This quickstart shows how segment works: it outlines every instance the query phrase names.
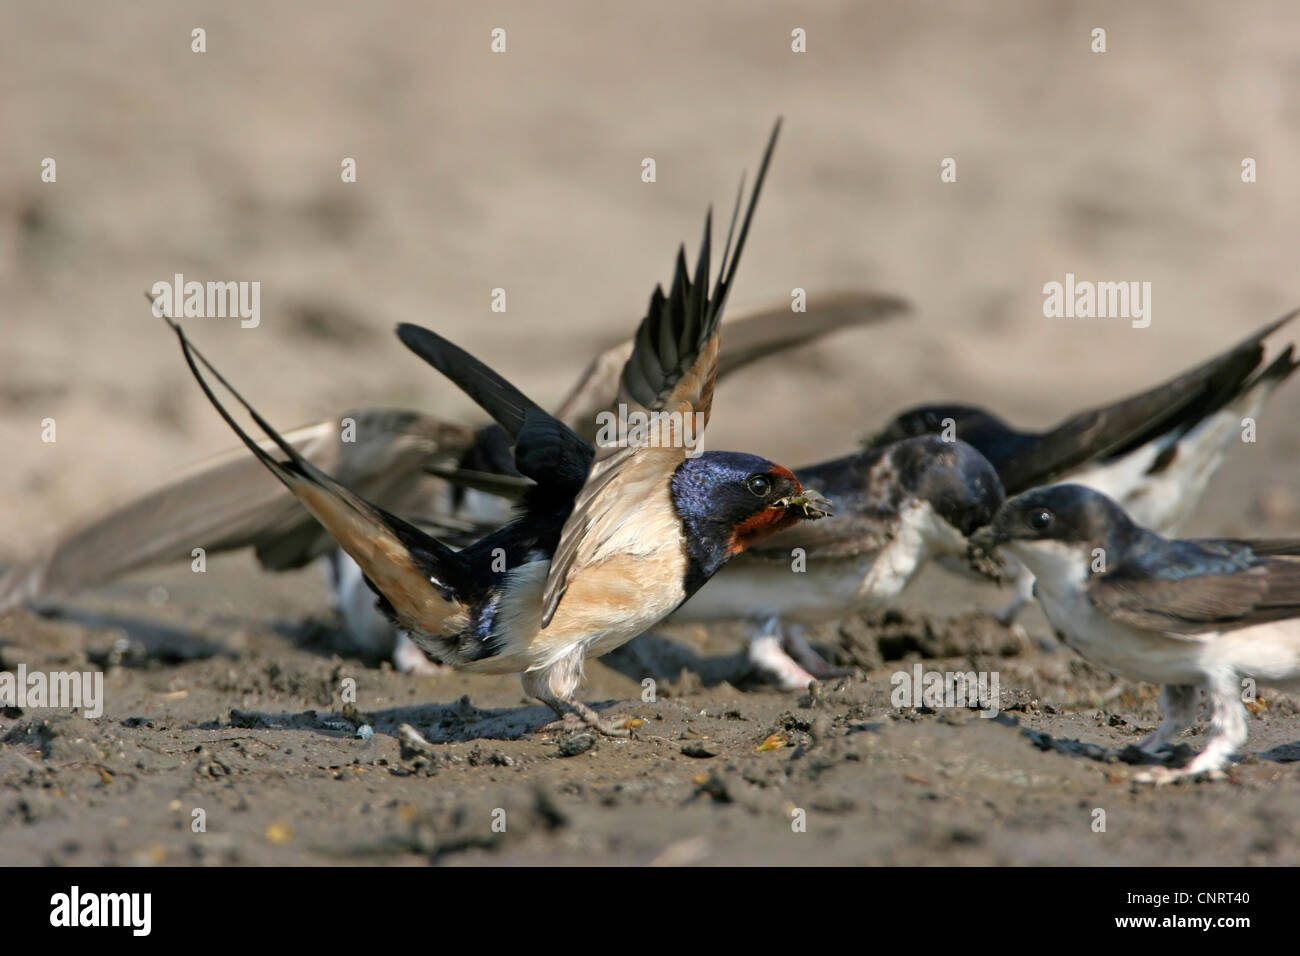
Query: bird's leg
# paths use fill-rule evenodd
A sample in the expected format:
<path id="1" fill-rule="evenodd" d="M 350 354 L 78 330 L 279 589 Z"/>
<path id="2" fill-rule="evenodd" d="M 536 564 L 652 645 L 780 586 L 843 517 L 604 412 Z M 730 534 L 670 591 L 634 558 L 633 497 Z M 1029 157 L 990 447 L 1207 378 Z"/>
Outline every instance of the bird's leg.
<path id="1" fill-rule="evenodd" d="M 1228 764 L 1232 755 L 1246 742 L 1248 735 L 1245 708 L 1234 681 L 1216 683 L 1210 690 L 1211 718 L 1205 749 L 1184 770 L 1188 775 L 1219 771 Z"/>
<path id="2" fill-rule="evenodd" d="M 827 661 L 811 646 L 803 636 L 803 628 L 798 625 L 786 625 L 783 629 L 781 646 L 789 655 L 809 673 L 821 680 L 848 675 L 852 673 L 851 669 L 834 667 Z"/>
<path id="3" fill-rule="evenodd" d="M 802 690 L 817 679 L 802 667 L 783 650 L 780 622 L 776 616 L 769 616 L 760 621 L 757 630 L 749 637 L 748 658 L 752 666 L 769 679 L 773 679 L 782 690 Z"/>
<path id="4" fill-rule="evenodd" d="M 1232 754 L 1246 742 L 1248 735 L 1245 707 L 1239 697 L 1235 681 L 1230 679 L 1218 678 L 1207 688 L 1211 706 L 1211 719 L 1206 745 L 1202 752 L 1183 768 L 1177 769 L 1158 767 L 1135 777 L 1136 782 L 1161 784 L 1205 774 L 1212 779 L 1224 777 L 1223 769 L 1230 761 Z"/>
<path id="5" fill-rule="evenodd" d="M 1033 600 L 1034 575 L 1026 569 L 1022 567 L 1016 577 L 1014 586 L 1015 593 L 1011 601 L 994 613 L 995 619 L 1001 624 L 1008 627 L 1013 624 L 1018 616 Z"/>
<path id="6" fill-rule="evenodd" d="M 524 672 L 521 677 L 525 693 L 545 703 L 558 715 L 559 720 L 548 723 L 537 729 L 541 731 L 572 729 L 577 726 L 585 726 L 611 737 L 631 737 L 627 719 L 620 723 L 602 716 L 589 706 L 576 699 L 574 693 L 582 678 L 584 649 L 579 645 L 559 660 L 542 667 Z"/>
<path id="7" fill-rule="evenodd" d="M 1163 719 L 1157 729 L 1142 739 L 1138 746 L 1145 753 L 1154 754 L 1172 742 L 1196 721 L 1200 703 L 1200 688 L 1195 685 L 1163 685 L 1158 704 Z"/>

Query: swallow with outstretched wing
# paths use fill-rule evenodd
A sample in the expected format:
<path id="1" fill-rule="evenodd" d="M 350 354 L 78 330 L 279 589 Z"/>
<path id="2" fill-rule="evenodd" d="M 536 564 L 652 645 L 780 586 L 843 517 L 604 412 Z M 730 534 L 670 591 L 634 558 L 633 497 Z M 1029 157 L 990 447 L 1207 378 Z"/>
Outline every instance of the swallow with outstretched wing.
<path id="1" fill-rule="evenodd" d="M 297 568 L 324 557 L 331 599 L 355 648 L 371 656 L 392 658 L 399 670 L 427 670 L 427 660 L 378 613 L 361 571 L 282 485 L 241 447 L 190 468 L 164 485 L 74 524 L 37 558 L 0 573 L 0 613 L 28 602 L 90 589 L 142 568 L 191 560 L 195 547 L 209 555 L 251 548 L 264 568 L 275 571 Z M 510 500 L 522 496 L 527 482 L 515 470 L 510 440 L 497 424 L 474 430 L 414 411 L 366 407 L 283 434 L 304 458 L 355 493 L 456 545 L 463 545 L 510 518 Z M 804 312 L 792 312 L 788 299 L 723 317 L 725 336 L 718 363 L 718 380 L 760 359 L 845 329 L 897 317 L 910 311 L 904 299 L 866 291 L 846 290 L 810 294 Z M 602 351 L 586 369 L 555 415 L 589 441 L 595 436 L 597 414 L 616 405 L 621 371 L 632 351 L 632 338 Z"/>
<path id="2" fill-rule="evenodd" d="M 670 292 L 656 288 L 620 380 L 621 404 L 656 417 L 657 431 L 594 448 L 478 360 L 431 331 L 404 323 L 397 332 L 405 344 L 457 384 L 493 417 L 513 443 L 515 468 L 532 482 L 515 521 L 459 551 L 357 495 L 309 462 L 239 395 L 169 318 L 191 371 L 209 400 L 258 460 L 280 480 L 362 570 L 383 611 L 432 658 L 462 669 L 490 673 L 521 673 L 526 691 L 558 712 L 614 736 L 629 732 L 575 699 L 584 661 L 625 643 L 675 609 L 733 557 L 771 533 L 826 513 L 822 496 L 804 490 L 789 470 L 754 455 L 699 450 L 700 431 L 708 423 L 719 350 L 720 321 L 779 131 L 774 129 L 738 233 L 739 196 L 715 285 L 709 286 L 711 215 L 707 221 L 694 280 L 681 250 Z M 241 404 L 284 457 L 268 452 L 249 436 L 217 397 L 203 368 Z"/>

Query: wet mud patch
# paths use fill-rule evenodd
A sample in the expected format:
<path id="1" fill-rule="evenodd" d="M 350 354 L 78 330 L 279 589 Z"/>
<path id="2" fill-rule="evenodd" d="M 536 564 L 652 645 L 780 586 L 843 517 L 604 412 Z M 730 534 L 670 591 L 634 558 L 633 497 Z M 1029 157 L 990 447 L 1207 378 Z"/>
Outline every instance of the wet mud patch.
<path id="1" fill-rule="evenodd" d="M 1228 782 L 1135 792 L 1127 756 L 1158 720 L 1154 688 L 1115 680 L 1064 650 L 975 616 L 948 619 L 938 612 L 868 616 L 808 635 L 855 672 L 796 693 L 777 692 L 755 679 L 742 649 L 743 626 L 670 630 L 645 636 L 589 667 L 582 696 L 610 717 L 640 721 L 631 739 L 608 738 L 579 729 L 537 732 L 554 715 L 523 695 L 518 680 L 453 673 L 419 677 L 313 647 L 259 620 L 256 606 L 214 618 L 127 602 L 111 623 L 18 614 L 0 622 L 5 663 L 102 669 L 106 691 L 103 717 L 26 707 L 0 713 L 0 861 L 14 863 L 471 865 L 476 864 L 1053 863 L 1300 862 L 1300 825 L 1277 809 L 1300 798 L 1300 722 L 1290 699 L 1267 698 L 1251 713 L 1248 752 Z M 990 720 L 967 708 L 893 707 L 891 679 L 919 663 L 925 670 L 998 672 L 1000 713 Z M 166 627 L 220 649 L 214 654 L 104 657 L 99 651 L 136 636 L 131 621 L 160 619 Z M 1089 816 L 1098 806 L 1109 811 L 1108 834 L 1092 833 Z M 1202 746 L 1204 727 L 1197 726 L 1171 760 Z"/>

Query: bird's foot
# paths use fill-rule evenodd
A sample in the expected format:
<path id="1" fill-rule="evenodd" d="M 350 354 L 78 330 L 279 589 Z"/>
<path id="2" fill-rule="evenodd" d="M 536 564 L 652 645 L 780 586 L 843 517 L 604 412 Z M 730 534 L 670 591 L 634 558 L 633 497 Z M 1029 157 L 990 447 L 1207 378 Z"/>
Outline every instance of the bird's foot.
<path id="1" fill-rule="evenodd" d="M 1151 756 L 1155 756 L 1167 746 L 1166 742 L 1161 735 L 1158 729 L 1143 737 L 1137 744 L 1138 749 L 1144 753 Z"/>
<path id="2" fill-rule="evenodd" d="M 535 731 L 539 733 L 560 732 L 580 729 L 587 726 L 583 720 L 575 713 L 565 713 L 558 718 L 539 725 Z"/>
<path id="3" fill-rule="evenodd" d="M 761 636 L 753 639 L 750 644 L 748 654 L 751 665 L 767 679 L 773 681 L 784 691 L 802 690 L 818 679 L 788 655 L 782 647 L 779 639 L 773 636 Z"/>
<path id="4" fill-rule="evenodd" d="M 635 729 L 643 725 L 644 721 L 634 717 L 620 718 L 606 718 L 587 705 L 573 698 L 563 701 L 545 702 L 560 715 L 558 719 L 547 723 L 538 728 L 539 732 L 567 731 L 578 729 L 592 729 L 609 737 L 627 738 L 632 736 Z"/>
<path id="5" fill-rule="evenodd" d="M 1194 762 L 1183 768 L 1153 767 L 1135 775 L 1132 779 L 1136 784 L 1160 787 L 1175 783 L 1198 780 L 1211 781 L 1219 781 L 1228 779 L 1228 775 L 1222 768 L 1214 767 L 1196 768 Z"/>
<path id="6" fill-rule="evenodd" d="M 628 738 L 632 736 L 632 730 L 629 725 L 634 721 L 627 719 L 622 721 L 598 717 L 589 720 L 574 713 L 567 713 L 562 717 L 544 724 L 538 728 L 538 732 L 563 732 L 590 729 L 607 736 L 619 738 Z"/>
<path id="7" fill-rule="evenodd" d="M 837 667 L 829 663 L 795 628 L 786 633 L 781 646 L 790 657 L 809 674 L 819 680 L 827 680 L 838 677 L 851 676 L 853 672 L 852 668 Z M 802 686 L 807 687 L 806 681 Z"/>

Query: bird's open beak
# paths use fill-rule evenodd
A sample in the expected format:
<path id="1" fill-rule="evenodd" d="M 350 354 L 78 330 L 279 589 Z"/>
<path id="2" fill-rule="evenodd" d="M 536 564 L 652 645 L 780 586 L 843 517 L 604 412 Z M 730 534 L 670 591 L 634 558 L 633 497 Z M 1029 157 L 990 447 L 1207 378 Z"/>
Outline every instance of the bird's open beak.
<path id="1" fill-rule="evenodd" d="M 798 509 L 802 518 L 814 520 L 830 516 L 834 513 L 831 502 L 817 491 L 809 489 L 803 489 L 796 495 L 781 499 L 774 503 L 774 507 L 783 507 L 788 511 Z"/>

